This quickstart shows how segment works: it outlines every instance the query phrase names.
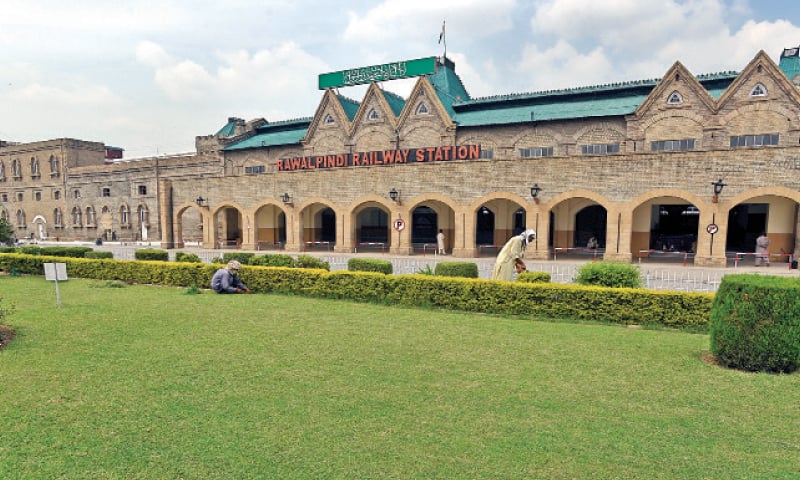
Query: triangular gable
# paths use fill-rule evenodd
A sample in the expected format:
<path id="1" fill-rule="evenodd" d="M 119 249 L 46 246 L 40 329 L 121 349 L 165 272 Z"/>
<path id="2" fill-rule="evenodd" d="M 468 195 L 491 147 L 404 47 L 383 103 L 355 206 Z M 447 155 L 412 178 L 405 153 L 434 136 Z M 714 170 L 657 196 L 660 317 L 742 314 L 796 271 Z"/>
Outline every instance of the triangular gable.
<path id="1" fill-rule="evenodd" d="M 325 124 L 324 123 L 329 115 L 334 119 L 334 126 L 342 131 L 344 135 L 348 135 L 351 129 L 351 123 L 350 118 L 345 110 L 339 97 L 331 88 L 325 90 L 322 98 L 318 106 L 305 138 L 305 143 L 309 142 Z"/>
<path id="2" fill-rule="evenodd" d="M 750 92 L 754 79 L 758 82 L 769 83 L 769 96 L 774 99 L 776 95 L 784 95 L 796 105 L 800 105 L 800 94 L 797 89 L 778 66 L 762 49 L 745 68 L 720 97 L 717 103 L 719 109 L 723 108 L 732 101 L 741 90 L 746 89 Z M 778 88 L 777 93 L 772 87 Z"/>
<path id="3" fill-rule="evenodd" d="M 397 124 L 397 118 L 389 103 L 384 95 L 384 91 L 378 87 L 377 83 L 371 83 L 362 101 L 359 109 L 352 123 L 352 133 L 354 133 L 358 126 L 370 121 L 367 117 L 368 113 L 375 109 L 380 114 L 382 119 L 385 118 L 388 124 L 394 129 Z"/>
<path id="4" fill-rule="evenodd" d="M 413 88 L 409 96 L 405 106 L 398 120 L 398 125 L 401 125 L 408 121 L 415 113 L 419 105 L 420 101 L 424 101 L 428 109 L 430 115 L 436 115 L 447 127 L 451 128 L 456 127 L 448 111 L 442 103 L 432 85 L 427 77 L 420 77 Z"/>
<path id="5" fill-rule="evenodd" d="M 645 115 L 652 109 L 659 109 L 670 100 L 671 96 L 676 92 L 680 95 L 683 104 L 691 105 L 695 108 L 703 106 L 711 112 L 716 111 L 716 103 L 713 97 L 691 72 L 680 62 L 675 62 L 634 113 L 635 117 L 640 118 Z"/>

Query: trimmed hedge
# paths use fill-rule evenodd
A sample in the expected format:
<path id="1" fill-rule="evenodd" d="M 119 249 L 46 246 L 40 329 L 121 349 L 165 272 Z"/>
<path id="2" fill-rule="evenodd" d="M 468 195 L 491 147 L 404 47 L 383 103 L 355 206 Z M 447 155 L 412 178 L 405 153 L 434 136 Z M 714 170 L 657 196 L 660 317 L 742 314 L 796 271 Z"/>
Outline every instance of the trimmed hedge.
<path id="1" fill-rule="evenodd" d="M 169 261 L 169 255 L 166 250 L 154 249 L 138 249 L 134 251 L 134 256 L 136 260 L 148 260 Z"/>
<path id="2" fill-rule="evenodd" d="M 549 283 L 551 280 L 551 276 L 548 272 L 530 271 L 525 271 L 518 274 L 515 281 L 519 282 L 530 283 Z"/>
<path id="3" fill-rule="evenodd" d="M 749 371 L 759 371 L 779 373 L 790 373 L 800 368 L 800 283 L 799 279 L 751 274 L 724 275 L 712 307 L 709 325 L 711 352 L 719 363 L 728 367 Z"/>
<path id="4" fill-rule="evenodd" d="M 436 264 L 434 271 L 435 275 L 440 276 L 470 278 L 478 278 L 478 267 L 476 263 L 472 262 L 441 262 Z"/>
<path id="5" fill-rule="evenodd" d="M 616 262 L 612 261 L 587 262 L 579 268 L 575 281 L 578 285 L 594 285 L 608 287 L 618 287 L 639 288 L 642 286 L 640 272 L 638 267 L 629 263 Z"/>
<path id="6" fill-rule="evenodd" d="M 375 272 L 386 274 L 393 274 L 393 266 L 391 262 L 387 260 L 363 258 L 350 258 L 348 261 L 348 271 Z"/>
<path id="7" fill-rule="evenodd" d="M 547 318 L 564 318 L 628 324 L 649 325 L 704 330 L 707 326 L 714 294 L 674 292 L 540 283 L 504 282 L 416 274 L 404 275 L 387 275 L 371 272 L 329 272 L 324 269 L 305 269 L 278 267 L 243 266 L 239 275 L 253 292 L 276 292 L 382 303 L 393 305 L 425 306 L 494 314 L 526 315 Z M 74 277 L 187 287 L 196 285 L 208 288 L 211 277 L 221 265 L 151 261 L 72 259 L 14 254 L 1 254 L 0 268 L 25 274 L 43 275 L 43 263 L 57 260 L 66 263 L 69 275 Z"/>
<path id="8" fill-rule="evenodd" d="M 267 266 L 273 266 L 288 267 L 290 268 L 295 267 L 295 260 L 291 255 L 285 254 L 263 254 L 265 255 L 253 257 L 250 261 L 250 265 Z"/>
<path id="9" fill-rule="evenodd" d="M 82 258 L 101 259 L 99 258 L 112 259 L 113 257 L 113 252 L 109 251 L 87 251 Z"/>
<path id="10" fill-rule="evenodd" d="M 175 255 L 175 262 L 199 263 L 202 263 L 202 261 L 198 255 L 193 253 L 188 253 L 179 251 Z"/>

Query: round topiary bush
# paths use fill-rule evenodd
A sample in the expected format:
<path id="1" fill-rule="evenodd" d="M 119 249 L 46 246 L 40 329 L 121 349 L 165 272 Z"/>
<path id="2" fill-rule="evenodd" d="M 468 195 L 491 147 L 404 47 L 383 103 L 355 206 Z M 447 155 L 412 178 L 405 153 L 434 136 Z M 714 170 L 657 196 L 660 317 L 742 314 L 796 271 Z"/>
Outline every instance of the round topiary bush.
<path id="1" fill-rule="evenodd" d="M 387 260 L 363 258 L 352 258 L 348 260 L 348 270 L 351 271 L 374 272 L 389 274 L 393 273 L 393 267 L 391 262 Z"/>
<path id="2" fill-rule="evenodd" d="M 718 363 L 727 367 L 748 371 L 760 371 L 778 373 L 790 373 L 800 368 L 800 283 L 799 279 L 749 274 L 725 275 L 713 301 L 709 323 L 710 348 Z"/>
<path id="3" fill-rule="evenodd" d="M 642 283 L 638 267 L 629 263 L 607 261 L 585 263 L 579 269 L 575 279 L 575 283 L 583 285 L 591 285 L 609 287 L 617 287 L 640 288 Z"/>

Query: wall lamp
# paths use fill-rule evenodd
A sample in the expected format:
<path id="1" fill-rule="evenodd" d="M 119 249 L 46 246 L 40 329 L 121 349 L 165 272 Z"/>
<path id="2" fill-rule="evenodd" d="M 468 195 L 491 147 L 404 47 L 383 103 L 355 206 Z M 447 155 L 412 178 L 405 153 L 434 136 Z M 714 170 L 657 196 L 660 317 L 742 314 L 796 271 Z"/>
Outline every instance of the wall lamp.
<path id="1" fill-rule="evenodd" d="M 539 204 L 539 200 L 540 200 L 538 196 L 539 192 L 543 189 L 537 184 L 539 183 L 535 183 L 531 188 L 530 186 L 531 195 L 534 200 L 535 204 Z"/>
<path id="2" fill-rule="evenodd" d="M 390 199 L 399 205 L 401 205 L 400 196 L 400 192 L 398 191 L 394 188 L 393 188 L 389 191 L 389 195 Z"/>
<path id="3" fill-rule="evenodd" d="M 285 204 L 291 206 L 293 205 L 293 202 L 291 196 L 287 193 L 285 193 L 280 196 L 281 201 Z"/>
<path id="4" fill-rule="evenodd" d="M 195 201 L 197 205 L 201 207 L 209 205 L 208 204 L 208 199 L 206 199 L 201 196 L 199 196 Z"/>
<path id="5" fill-rule="evenodd" d="M 721 193 L 723 189 L 727 184 L 725 184 L 721 178 L 715 182 L 712 182 L 713 188 L 713 192 L 714 194 L 712 198 L 712 203 L 716 203 L 718 202 L 718 198 Z"/>

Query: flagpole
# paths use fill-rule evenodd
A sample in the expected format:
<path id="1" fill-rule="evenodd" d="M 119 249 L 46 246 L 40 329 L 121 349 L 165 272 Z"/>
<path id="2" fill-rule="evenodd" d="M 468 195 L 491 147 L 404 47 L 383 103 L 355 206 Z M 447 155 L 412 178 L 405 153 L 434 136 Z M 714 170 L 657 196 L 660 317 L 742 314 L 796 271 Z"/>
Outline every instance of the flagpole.
<path id="1" fill-rule="evenodd" d="M 441 34 L 440 32 L 439 43 L 444 45 L 444 57 L 446 60 L 446 37 L 445 20 L 443 20 Z"/>

